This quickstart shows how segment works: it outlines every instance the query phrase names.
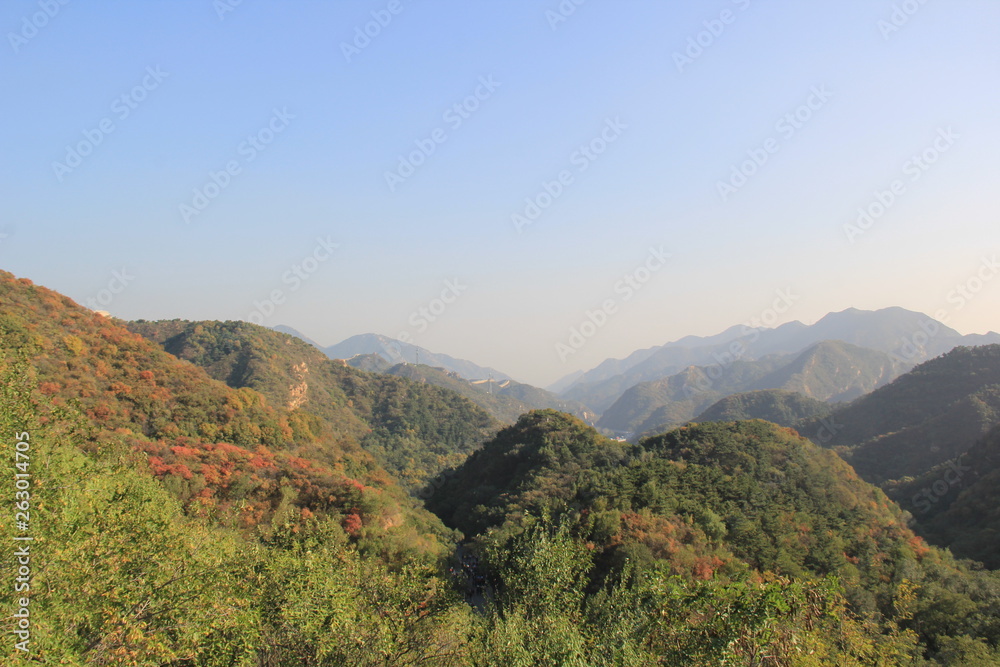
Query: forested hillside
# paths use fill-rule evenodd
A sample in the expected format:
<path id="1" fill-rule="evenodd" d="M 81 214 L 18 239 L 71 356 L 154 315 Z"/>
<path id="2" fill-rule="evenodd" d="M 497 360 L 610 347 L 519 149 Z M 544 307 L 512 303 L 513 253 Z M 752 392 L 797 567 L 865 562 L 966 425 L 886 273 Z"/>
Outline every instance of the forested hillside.
<path id="1" fill-rule="evenodd" d="M 961 347 L 921 365 L 887 385 L 835 411 L 831 416 L 827 436 L 821 443 L 842 453 L 864 479 L 877 484 L 890 480 L 919 475 L 962 454 L 994 425 L 1000 422 L 1000 344 L 977 347 Z M 820 422 L 803 423 L 802 432 L 810 435 L 819 432 Z"/>
<path id="2" fill-rule="evenodd" d="M 714 421 L 733 421 L 751 419 L 760 419 L 788 427 L 795 425 L 801 421 L 824 416 L 832 412 L 835 406 L 797 393 L 779 390 L 759 390 L 732 395 L 722 399 L 711 406 L 695 418 L 695 422 Z"/>
<path id="3" fill-rule="evenodd" d="M 39 664 L 300 666 L 450 666 L 857 665 L 997 664 L 1000 633 L 1000 580 L 929 545 L 908 529 L 903 511 L 836 456 L 786 429 L 758 420 L 696 424 L 632 444 L 609 440 L 579 419 L 554 410 L 533 411 L 489 438 L 496 425 L 481 409 L 449 390 L 399 377 L 370 374 L 318 356 L 312 348 L 283 334 L 239 322 L 142 322 L 129 325 L 148 339 L 51 291 L 0 273 L 0 427 L 31 481 L 3 475 L 0 493 L 23 504 L 26 518 L 2 523 L 0 559 L 15 563 L 16 536 L 30 535 L 29 617 L 31 655 Z M 976 459 L 990 485 L 991 439 Z M 961 518 L 975 509 L 958 496 L 948 509 Z M 397 476 L 414 492 L 427 479 L 428 506 L 404 488 Z M 21 657 L 12 641 L 2 651 L 9 662 Z M 4 630 L 10 638 L 20 620 L 8 614 Z"/>
<path id="4" fill-rule="evenodd" d="M 137 335 L 55 293 L 4 273 L 0 279 L 0 422 L 13 458 L 14 442 L 26 442 L 29 486 L 17 485 L 27 512 L 17 534 L 30 533 L 30 586 L 20 592 L 30 603 L 30 653 L 40 664 L 153 665 L 329 665 L 457 664 L 467 642 L 470 613 L 438 569 L 451 548 L 452 534 L 404 492 L 348 432 L 304 411 L 273 406 L 255 389 L 231 389 Z M 0 552 L 5 563 L 15 562 L 15 526 L 4 520 Z M 4 474 L 0 488 L 6 498 L 15 498 L 15 476 Z M 24 657 L 11 641 L 1 651 L 11 663 Z M 11 637 L 17 619 L 8 614 L 3 634 Z"/>
<path id="5" fill-rule="evenodd" d="M 553 411 L 539 411 L 526 416 L 485 445 L 443 483 L 428 505 L 449 524 L 477 537 L 497 573 L 496 587 L 506 607 L 524 614 L 524 601 L 510 596 L 511 587 L 524 596 L 528 576 L 548 576 L 577 592 L 560 603 L 567 618 L 583 618 L 591 604 L 637 599 L 619 588 L 625 582 L 649 582 L 666 575 L 695 582 L 781 582 L 779 598 L 788 594 L 786 588 L 834 576 L 854 619 L 866 619 L 871 663 L 849 652 L 839 654 L 834 664 L 884 664 L 910 663 L 916 654 L 939 655 L 954 648 L 949 637 L 968 633 L 986 642 L 963 641 L 970 654 L 994 656 L 1000 625 L 991 615 L 1000 603 L 1000 580 L 954 561 L 949 555 L 929 546 L 908 528 L 902 511 L 876 488 L 859 479 L 842 460 L 790 431 L 761 421 L 704 424 L 687 427 L 631 445 L 608 440 L 579 421 Z M 563 566 L 535 564 L 536 572 L 509 553 L 512 548 L 559 561 Z M 840 650 L 851 644 L 841 636 Z"/>
<path id="6" fill-rule="evenodd" d="M 323 419 L 338 431 L 350 435 L 382 465 L 413 491 L 419 489 L 428 479 L 445 468 L 459 463 L 500 426 L 480 408 L 450 390 L 395 376 L 363 372 L 326 357 L 321 351 L 291 336 L 244 322 L 190 322 L 174 320 L 157 322 L 133 322 L 126 326 L 161 345 L 170 353 L 204 368 L 211 376 L 235 388 L 253 388 L 272 402 L 293 411 L 300 409 Z"/>
<path id="7" fill-rule="evenodd" d="M 492 381 L 469 381 L 455 373 L 421 364 L 398 364 L 386 370 L 387 374 L 399 376 L 449 389 L 467 398 L 481 407 L 498 420 L 507 424 L 515 422 L 520 415 L 535 409 L 551 408 L 572 414 L 583 419 L 591 421 L 596 417 L 583 406 L 573 401 L 562 399 L 542 389 L 510 380 Z"/>
<path id="8" fill-rule="evenodd" d="M 263 395 L 251 389 L 233 389 L 208 377 L 202 369 L 181 361 L 109 319 L 79 307 L 60 295 L 3 273 L 0 288 L 3 310 L 0 316 L 0 339 L 6 353 L 22 355 L 37 375 L 38 391 L 58 407 L 73 408 L 89 418 L 100 434 L 122 438 L 133 450 L 146 454 L 151 471 L 168 485 L 185 505 L 222 513 L 239 524 L 253 525 L 267 519 L 285 496 L 306 507 L 327 504 L 339 508 L 355 505 L 362 488 L 382 488 L 402 502 L 393 482 L 352 436 L 305 412 L 288 411 L 271 405 Z"/>
<path id="9" fill-rule="evenodd" d="M 956 458 L 938 466 L 915 478 L 907 478 L 887 486 L 886 491 L 905 509 L 912 513 L 915 520 L 914 528 L 934 544 L 946 546 L 959 556 L 979 560 L 992 569 L 1000 568 L 1000 424 L 968 450 Z"/>

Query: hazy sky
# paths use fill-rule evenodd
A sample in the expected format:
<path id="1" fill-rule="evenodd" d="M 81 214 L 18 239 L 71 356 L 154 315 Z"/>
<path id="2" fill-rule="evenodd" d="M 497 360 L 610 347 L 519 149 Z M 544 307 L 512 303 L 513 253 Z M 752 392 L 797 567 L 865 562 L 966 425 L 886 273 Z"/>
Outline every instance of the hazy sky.
<path id="1" fill-rule="evenodd" d="M 0 105 L 0 267 L 124 318 L 244 319 L 293 326 L 327 346 L 357 333 L 377 332 L 501 369 L 523 381 L 545 385 L 572 371 L 690 334 L 707 335 L 763 315 L 781 298 L 778 319 L 812 322 L 829 311 L 897 305 L 933 314 L 941 310 L 962 334 L 1000 329 L 1000 285 L 992 258 L 1000 246 L 1000 4 L 992 0 L 794 2 L 790 0 L 488 2 L 417 0 L 310 2 L 250 0 L 119 2 L 11 1 L 0 4 Z"/>

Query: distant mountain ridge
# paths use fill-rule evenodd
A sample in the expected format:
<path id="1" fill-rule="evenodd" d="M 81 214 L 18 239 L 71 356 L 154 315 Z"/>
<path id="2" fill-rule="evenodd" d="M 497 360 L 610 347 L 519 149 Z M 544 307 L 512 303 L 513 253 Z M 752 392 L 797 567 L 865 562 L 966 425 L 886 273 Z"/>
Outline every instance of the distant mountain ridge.
<path id="1" fill-rule="evenodd" d="M 535 409 L 556 409 L 592 423 L 598 417 L 582 405 L 559 397 L 543 389 L 509 380 L 467 380 L 455 372 L 422 364 L 400 363 L 378 372 L 408 378 L 415 381 L 439 386 L 453 391 L 467 398 L 478 405 L 500 421 L 509 424 L 514 423 L 522 415 Z M 347 362 L 353 366 L 356 362 L 363 366 L 369 365 L 373 355 L 362 355 Z"/>
<path id="2" fill-rule="evenodd" d="M 503 372 L 444 354 L 434 353 L 422 347 L 377 334 L 362 334 L 351 337 L 335 345 L 324 348 L 291 327 L 279 326 L 273 329 L 296 337 L 316 347 L 328 357 L 345 361 L 348 365 L 365 371 L 393 375 L 450 389 L 468 398 L 502 422 L 513 423 L 522 414 L 532 410 L 549 408 L 561 410 L 592 423 L 598 416 L 580 403 L 560 397 L 549 391 L 515 381 Z"/>
<path id="3" fill-rule="evenodd" d="M 470 361 L 456 358 L 446 354 L 434 353 L 422 347 L 377 334 L 369 333 L 353 336 L 337 344 L 322 349 L 327 356 L 334 359 L 349 359 L 357 355 L 376 354 L 394 365 L 400 363 L 419 363 L 434 367 L 441 367 L 456 373 L 469 380 L 486 379 L 492 376 L 494 380 L 509 380 L 513 379 L 507 374 L 492 368 L 481 366 Z"/>
<path id="4" fill-rule="evenodd" d="M 579 401 L 599 412 L 607 410 L 625 391 L 639 383 L 657 380 L 673 375 L 690 366 L 723 367 L 738 359 L 751 361 L 775 354 L 796 354 L 824 340 L 835 340 L 886 353 L 892 357 L 902 372 L 923 361 L 949 351 L 957 346 L 1000 343 L 1000 334 L 994 332 L 965 336 L 924 314 L 897 307 L 866 311 L 852 308 L 827 315 L 811 326 L 797 321 L 784 324 L 772 329 L 755 329 L 748 326 L 735 326 L 713 336 L 704 337 L 688 336 L 664 345 L 637 351 L 623 359 L 609 359 L 578 376 L 567 385 L 568 377 L 552 385 L 565 387 L 560 395 Z"/>
<path id="5" fill-rule="evenodd" d="M 840 341 L 821 341 L 798 355 L 769 355 L 754 361 L 738 359 L 726 365 L 710 366 L 691 366 L 674 375 L 656 381 L 640 383 L 628 389 L 602 416 L 598 423 L 600 427 L 622 432 L 643 433 L 657 432 L 693 419 L 720 399 L 733 394 L 766 389 L 792 391 L 817 401 L 838 402 L 856 398 L 889 382 L 904 370 L 886 354 Z"/>

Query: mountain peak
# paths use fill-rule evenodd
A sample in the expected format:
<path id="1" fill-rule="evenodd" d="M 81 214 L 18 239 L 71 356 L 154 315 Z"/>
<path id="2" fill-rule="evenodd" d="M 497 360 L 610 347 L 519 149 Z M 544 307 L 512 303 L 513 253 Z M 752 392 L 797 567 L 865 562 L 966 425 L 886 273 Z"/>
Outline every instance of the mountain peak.
<path id="1" fill-rule="evenodd" d="M 433 367 L 439 367 L 455 373 L 468 380 L 485 379 L 492 376 L 496 380 L 512 380 L 510 376 L 493 368 L 481 366 L 471 361 L 455 358 L 445 354 L 435 353 L 420 346 L 375 333 L 366 333 L 352 336 L 335 345 L 323 348 L 324 353 L 330 358 L 339 359 L 350 359 L 359 355 L 377 354 L 392 364 L 405 363 L 418 363 Z"/>
<path id="2" fill-rule="evenodd" d="M 756 361 L 772 355 L 797 355 L 822 341 L 837 341 L 889 355 L 896 363 L 895 373 L 902 372 L 916 364 L 944 353 L 959 345 L 981 345 L 1000 342 L 1000 337 L 994 334 L 965 336 L 924 314 L 899 307 L 865 310 L 852 307 L 840 311 L 829 313 L 810 326 L 794 320 L 772 329 L 749 329 L 745 327 L 731 327 L 719 334 L 702 338 L 689 336 L 659 347 L 638 351 L 622 360 L 607 360 L 579 376 L 560 393 L 564 396 L 579 401 L 599 412 L 606 410 L 632 386 L 672 376 L 694 365 L 720 377 L 736 361 Z"/>

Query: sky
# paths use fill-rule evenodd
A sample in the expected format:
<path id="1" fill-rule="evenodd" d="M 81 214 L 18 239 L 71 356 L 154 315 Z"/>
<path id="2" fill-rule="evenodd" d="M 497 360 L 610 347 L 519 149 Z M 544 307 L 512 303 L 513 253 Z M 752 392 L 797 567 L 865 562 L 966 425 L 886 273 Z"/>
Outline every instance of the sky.
<path id="1" fill-rule="evenodd" d="M 325 346 L 371 331 L 502 370 L 521 381 L 546 386 L 568 373 L 689 335 L 710 335 L 740 323 L 814 322 L 828 312 L 898 306 L 938 316 L 963 334 L 999 330 L 1000 160 L 1000 5 L 993 0 L 845 0 L 841 2 L 590 0 L 483 2 L 452 0 L 295 1 L 181 0 L 88 3 L 71 0 L 11 0 L 0 7 L 0 267 L 123 319 L 243 320 L 295 328 Z"/>

